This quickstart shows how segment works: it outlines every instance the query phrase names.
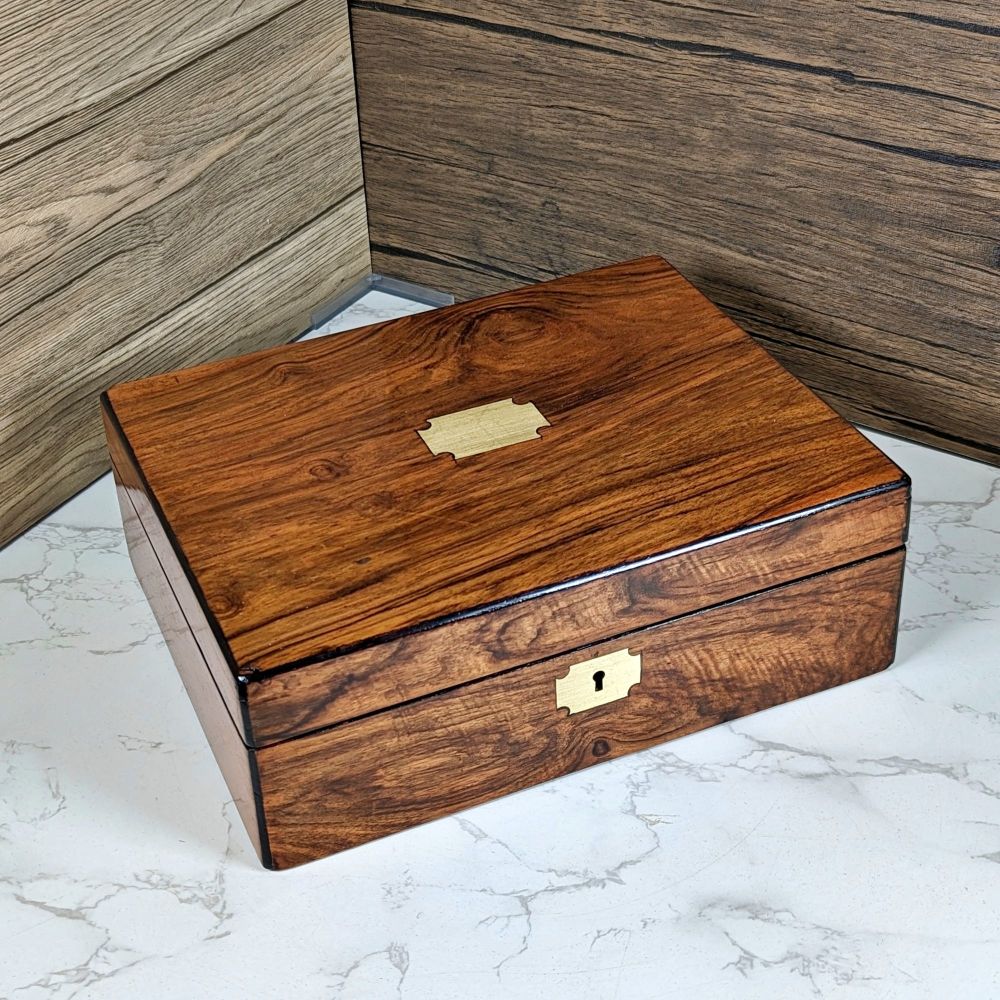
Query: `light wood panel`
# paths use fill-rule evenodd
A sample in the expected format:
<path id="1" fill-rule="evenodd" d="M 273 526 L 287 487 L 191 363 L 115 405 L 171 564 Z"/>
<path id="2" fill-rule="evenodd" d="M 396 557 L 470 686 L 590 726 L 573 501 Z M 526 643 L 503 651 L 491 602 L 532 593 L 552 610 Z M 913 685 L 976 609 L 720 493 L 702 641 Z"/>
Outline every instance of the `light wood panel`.
<path id="1" fill-rule="evenodd" d="M 990 0 L 913 0 L 906 4 L 733 0 L 709 4 L 664 3 L 654 0 L 502 0 L 486 8 L 469 0 L 353 0 L 352 9 L 371 235 L 376 270 L 472 296 L 651 251 L 662 253 L 844 414 L 863 423 L 994 462 L 1000 461 L 1000 108 L 1000 8 Z"/>
<path id="2" fill-rule="evenodd" d="M 370 270 L 345 0 L 255 0 L 223 2 L 180 0 L 30 4 L 0 0 L 0 340 L 0 545 L 108 467 L 96 394 L 118 381 L 284 341 L 308 327 L 310 310 Z"/>

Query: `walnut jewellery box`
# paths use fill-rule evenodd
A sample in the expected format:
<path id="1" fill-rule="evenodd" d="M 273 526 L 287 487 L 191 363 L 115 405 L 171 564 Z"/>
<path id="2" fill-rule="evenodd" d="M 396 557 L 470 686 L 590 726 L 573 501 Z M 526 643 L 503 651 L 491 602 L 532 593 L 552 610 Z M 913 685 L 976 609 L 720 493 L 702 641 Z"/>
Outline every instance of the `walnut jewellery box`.
<path id="1" fill-rule="evenodd" d="M 266 867 L 288 868 L 587 766 L 872 673 L 893 659 L 909 501 L 906 474 L 788 373 L 663 260 L 651 257 L 340 334 L 117 386 L 101 400 L 132 560 L 253 843 Z"/>

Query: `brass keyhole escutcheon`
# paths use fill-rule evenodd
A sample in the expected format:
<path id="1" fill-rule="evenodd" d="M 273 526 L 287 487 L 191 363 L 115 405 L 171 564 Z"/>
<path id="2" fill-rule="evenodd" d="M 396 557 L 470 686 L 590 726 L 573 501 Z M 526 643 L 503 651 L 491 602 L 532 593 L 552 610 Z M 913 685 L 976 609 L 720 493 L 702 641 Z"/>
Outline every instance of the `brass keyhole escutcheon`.
<path id="1" fill-rule="evenodd" d="M 628 697 L 630 690 L 641 682 L 641 654 L 624 649 L 570 665 L 566 675 L 555 679 L 555 707 L 567 709 L 570 715 L 598 707 Z"/>

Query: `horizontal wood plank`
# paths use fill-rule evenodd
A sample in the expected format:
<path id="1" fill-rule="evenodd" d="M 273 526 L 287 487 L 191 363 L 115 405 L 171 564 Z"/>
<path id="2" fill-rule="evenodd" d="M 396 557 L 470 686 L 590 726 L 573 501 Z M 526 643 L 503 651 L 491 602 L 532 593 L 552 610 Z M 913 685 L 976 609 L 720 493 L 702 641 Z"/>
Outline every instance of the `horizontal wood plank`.
<path id="1" fill-rule="evenodd" d="M 168 75 L 293 6 L 296 0 L 126 0 L 86 0 L 69 4 L 63 0 L 33 0 L 29 3 L 6 0 L 0 4 L 0 169 L 84 130 L 114 107 Z"/>

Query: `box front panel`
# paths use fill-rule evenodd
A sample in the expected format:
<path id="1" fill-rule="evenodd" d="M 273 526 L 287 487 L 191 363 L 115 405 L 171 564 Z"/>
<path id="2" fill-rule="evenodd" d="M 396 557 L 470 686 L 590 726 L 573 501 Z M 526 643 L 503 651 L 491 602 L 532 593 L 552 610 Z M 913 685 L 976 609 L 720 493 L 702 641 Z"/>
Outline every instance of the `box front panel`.
<path id="1" fill-rule="evenodd" d="M 893 657 L 904 552 L 900 550 L 531 665 L 257 752 L 266 823 L 275 867 L 284 868 L 339 851 L 605 760 L 638 750 L 864 676 L 886 667 Z M 569 707 L 565 682 L 573 667 L 601 657 L 589 680 L 597 687 L 615 683 L 618 669 L 634 670 L 641 659 L 640 682 L 626 675 L 621 690 L 597 691 L 590 706 L 580 684 L 568 691 Z"/>
<path id="2" fill-rule="evenodd" d="M 253 741 L 258 746 L 294 737 L 456 686 L 474 677 L 485 677 L 692 612 L 885 552 L 905 543 L 909 498 L 908 486 L 901 486 L 746 534 L 736 534 L 706 547 L 691 549 L 651 563 L 434 628 L 417 631 L 356 652 L 252 681 L 246 688 Z"/>

